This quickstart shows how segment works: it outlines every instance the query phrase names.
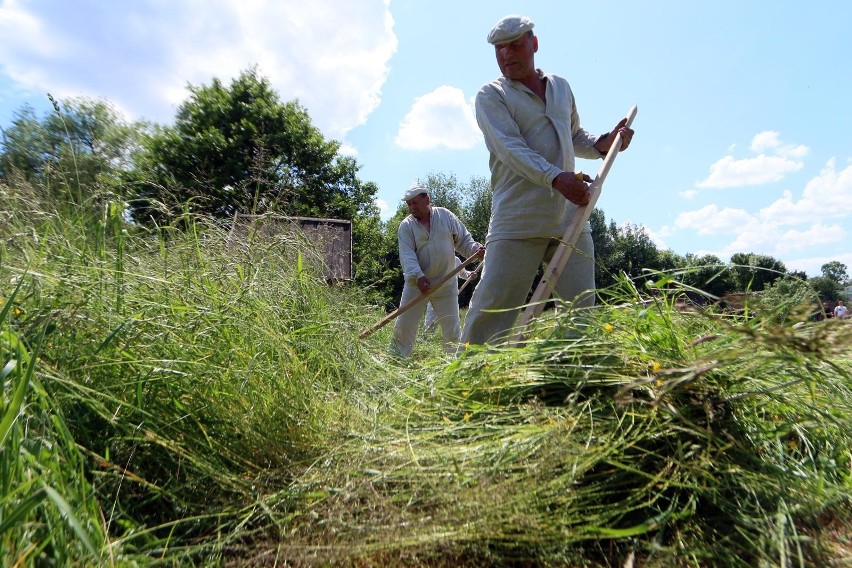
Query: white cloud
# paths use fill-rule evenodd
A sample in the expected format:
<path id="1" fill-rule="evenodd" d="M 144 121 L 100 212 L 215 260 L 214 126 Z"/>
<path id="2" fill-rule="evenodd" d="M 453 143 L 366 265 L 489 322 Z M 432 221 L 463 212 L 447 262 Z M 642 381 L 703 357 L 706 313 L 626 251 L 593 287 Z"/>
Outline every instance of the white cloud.
<path id="1" fill-rule="evenodd" d="M 764 223 L 756 223 L 742 228 L 733 240 L 725 246 L 723 252 L 728 255 L 739 252 L 761 251 L 761 253 L 777 257 L 788 256 L 791 252 L 803 251 L 813 247 L 820 247 L 835 243 L 842 242 L 846 235 L 846 231 L 840 225 L 826 225 L 816 224 L 803 231 L 788 229 L 780 226 Z"/>
<path id="2" fill-rule="evenodd" d="M 345 142 L 343 142 L 339 148 L 338 153 L 342 155 L 349 156 L 357 158 L 358 154 L 357 148 Z"/>
<path id="3" fill-rule="evenodd" d="M 791 251 L 799 251 L 814 247 L 822 246 L 839 242 L 843 242 L 846 236 L 846 231 L 838 224 L 826 225 L 817 223 L 811 226 L 807 229 L 803 231 L 792 229 L 787 230 L 780 234 L 777 243 L 775 250 L 780 253 L 787 253 Z"/>
<path id="4" fill-rule="evenodd" d="M 472 103 L 466 100 L 462 91 L 455 87 L 444 85 L 416 99 L 410 110 L 401 123 L 395 141 L 400 147 L 411 150 L 428 150 L 444 147 L 450 149 L 470 149 L 481 142 L 481 134 L 476 123 Z"/>
<path id="5" fill-rule="evenodd" d="M 810 276 L 819 276 L 822 274 L 821 267 L 825 264 L 832 261 L 837 261 L 843 263 L 848 267 L 852 267 L 852 252 L 848 253 L 828 256 L 814 256 L 806 257 L 785 261 L 785 265 L 788 271 L 798 270 L 806 272 Z"/>
<path id="6" fill-rule="evenodd" d="M 830 159 L 818 175 L 806 183 L 800 199 L 795 199 L 791 190 L 785 190 L 780 198 L 753 214 L 742 208 L 721 207 L 714 204 L 696 210 L 679 213 L 672 228 L 666 225 L 660 232 L 661 236 L 670 237 L 678 230 L 691 230 L 702 236 L 728 235 L 733 239 L 712 253 L 722 258 L 740 252 L 758 252 L 778 258 L 789 258 L 791 254 L 801 253 L 813 249 L 843 251 L 849 238 L 849 227 L 846 221 L 852 213 L 852 163 L 847 164 L 844 170 L 837 171 L 835 159 Z M 842 252 L 838 255 L 806 258 L 787 265 L 788 270 L 803 270 L 811 275 L 819 274 L 819 266 L 830 260 L 841 260 L 850 256 Z M 773 145 L 773 137 L 768 135 L 752 143 L 755 148 L 768 148 Z"/>
<path id="7" fill-rule="evenodd" d="M 757 219 L 745 210 L 726 207 L 720 210 L 716 205 L 709 205 L 697 210 L 680 213 L 675 221 L 675 229 L 690 229 L 695 231 L 700 235 L 710 235 L 735 232 L 747 226 L 751 226 L 757 224 Z"/>
<path id="8" fill-rule="evenodd" d="M 0 35 L 4 56 L 2 64 L 3 68 L 9 68 L 19 76 L 26 78 L 26 67 L 14 67 L 10 65 L 17 55 L 29 51 L 40 57 L 55 57 L 70 49 L 61 36 L 50 33 L 38 18 L 26 10 L 24 3 L 14 0 L 8 0 L 0 5 Z"/>
<path id="9" fill-rule="evenodd" d="M 795 146 L 782 144 L 779 139 L 780 135 L 777 131 L 766 131 L 758 134 L 753 138 L 751 145 L 751 150 L 759 154 L 771 151 L 777 155 L 785 157 L 798 158 L 802 158 L 809 152 L 809 147 L 802 145 Z"/>
<path id="10" fill-rule="evenodd" d="M 852 164 L 840 172 L 836 171 L 835 159 L 830 159 L 818 176 L 807 182 L 800 200 L 796 201 L 790 191 L 785 191 L 782 197 L 759 212 L 760 219 L 770 222 L 791 224 L 824 221 L 823 220 L 848 217 L 852 212 Z"/>
<path id="11" fill-rule="evenodd" d="M 843 242 L 847 234 L 845 229 L 838 225 L 828 225 L 816 224 L 803 231 L 788 229 L 779 226 L 766 223 L 759 223 L 745 228 L 737 234 L 734 240 L 724 247 L 723 254 L 729 255 L 740 252 L 756 251 L 779 258 L 787 257 L 791 253 L 806 250 L 813 247 L 820 247 Z"/>
<path id="12" fill-rule="evenodd" d="M 380 219 L 384 220 L 388 219 L 393 212 L 390 208 L 386 200 L 382 199 L 376 199 L 375 203 L 378 208 L 380 212 Z"/>
<path id="13" fill-rule="evenodd" d="M 702 188 L 722 188 L 761 185 L 782 180 L 787 173 L 798 171 L 803 167 L 803 163 L 778 156 L 771 156 L 761 155 L 754 158 L 738 160 L 731 156 L 725 156 L 712 165 L 709 177 L 696 185 Z"/>
<path id="14" fill-rule="evenodd" d="M 779 133 L 774 131 L 764 131 L 754 136 L 750 149 L 759 155 L 753 158 L 737 159 L 731 155 L 725 156 L 711 166 L 709 176 L 696 185 L 702 188 L 723 188 L 762 185 L 782 180 L 786 174 L 800 170 L 804 164 L 800 161 L 809 151 L 808 147 L 801 145 L 797 146 L 782 144 L 779 138 Z"/>
<path id="15" fill-rule="evenodd" d="M 669 248 L 663 237 L 666 236 L 666 229 L 664 228 L 659 232 L 655 232 L 645 225 L 641 225 L 642 229 L 645 231 L 649 238 L 659 250 L 668 250 Z"/>
<path id="16" fill-rule="evenodd" d="M 208 84 L 214 76 L 226 84 L 241 72 L 255 66 L 284 100 L 298 99 L 324 134 L 337 139 L 365 121 L 380 102 L 381 90 L 389 71 L 389 62 L 398 47 L 388 0 L 361 0 L 357 2 L 282 0 L 272 3 L 261 0 L 190 0 L 182 2 L 87 3 L 59 11 L 50 3 L 7 0 L 0 7 L 0 48 L 3 73 L 34 92 L 50 92 L 60 98 L 79 96 L 107 99 L 131 118 L 147 118 L 164 124 L 172 121 L 176 107 L 188 97 L 187 84 Z"/>

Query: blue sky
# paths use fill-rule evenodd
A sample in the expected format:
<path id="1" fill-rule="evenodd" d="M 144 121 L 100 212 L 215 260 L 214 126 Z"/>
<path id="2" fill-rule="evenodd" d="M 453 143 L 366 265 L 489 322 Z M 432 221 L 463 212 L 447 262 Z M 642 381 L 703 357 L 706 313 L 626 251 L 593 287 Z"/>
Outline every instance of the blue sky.
<path id="1" fill-rule="evenodd" d="M 169 125 L 188 93 L 185 86 L 207 84 L 214 76 L 226 82 L 255 64 L 284 100 L 298 99 L 327 138 L 338 140 L 359 161 L 361 179 L 377 183 L 385 217 L 395 211 L 402 193 L 412 181 L 432 173 L 454 174 L 460 182 L 488 175 L 488 155 L 474 120 L 472 101 L 479 88 L 498 75 L 492 47 L 484 40 L 492 25 L 505 14 L 522 13 L 534 19 L 539 40 L 538 67 L 569 79 L 585 129 L 605 133 L 636 104 L 634 144 L 615 161 L 597 205 L 610 221 L 644 226 L 658 245 L 680 254 L 714 254 L 727 262 L 736 251 L 768 254 L 784 262 L 787 268 L 819 276 L 822 264 L 836 259 L 852 270 L 852 77 L 852 2 L 837 0 L 819 2 L 718 0 L 711 2 L 612 0 L 608 2 L 444 0 L 208 0 L 116 2 L 112 0 L 0 0 L 0 127 L 10 126 L 14 112 L 27 103 L 40 114 L 50 110 L 47 92 L 58 98 L 81 96 L 110 101 L 128 120 L 143 119 Z M 579 160 L 579 168 L 594 175 L 602 163 Z"/>

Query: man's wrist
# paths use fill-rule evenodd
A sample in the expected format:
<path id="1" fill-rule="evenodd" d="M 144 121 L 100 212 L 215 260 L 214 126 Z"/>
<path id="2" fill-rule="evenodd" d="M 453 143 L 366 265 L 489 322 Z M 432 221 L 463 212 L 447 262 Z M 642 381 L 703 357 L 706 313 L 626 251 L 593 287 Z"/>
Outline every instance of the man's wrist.
<path id="1" fill-rule="evenodd" d="M 601 158 L 605 158 L 608 152 L 607 150 L 602 150 L 597 147 L 597 144 L 607 139 L 609 135 L 609 133 L 604 133 L 606 134 L 601 135 L 596 142 L 596 144 L 594 147 L 599 153 L 599 157 Z"/>

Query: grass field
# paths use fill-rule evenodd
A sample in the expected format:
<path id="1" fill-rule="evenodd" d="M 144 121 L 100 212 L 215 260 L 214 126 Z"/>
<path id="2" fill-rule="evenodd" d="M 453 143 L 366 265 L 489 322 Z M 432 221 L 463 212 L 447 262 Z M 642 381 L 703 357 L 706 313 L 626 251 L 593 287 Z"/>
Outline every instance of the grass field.
<path id="1" fill-rule="evenodd" d="M 384 315 L 356 289 L 326 286 L 311 246 L 293 236 L 238 242 L 214 224 L 189 219 L 184 229 L 145 232 L 125 224 L 119 207 L 105 200 L 85 212 L 64 210 L 23 186 L 0 186 L 0 368 L 3 402 L 0 429 L 0 553 L 5 566 L 43 566 L 849 566 L 852 560 L 852 321 L 810 321 L 807 309 L 781 323 L 760 309 L 733 313 L 682 305 L 683 289 L 673 277 L 659 274 L 653 286 L 639 290 L 628 280 L 600 292 L 597 308 L 582 314 L 564 304 L 544 313 L 518 348 L 463 348 L 457 358 L 443 355 L 439 335 L 423 336 L 408 361 L 388 355 L 390 324 L 361 341 L 357 335 Z"/>

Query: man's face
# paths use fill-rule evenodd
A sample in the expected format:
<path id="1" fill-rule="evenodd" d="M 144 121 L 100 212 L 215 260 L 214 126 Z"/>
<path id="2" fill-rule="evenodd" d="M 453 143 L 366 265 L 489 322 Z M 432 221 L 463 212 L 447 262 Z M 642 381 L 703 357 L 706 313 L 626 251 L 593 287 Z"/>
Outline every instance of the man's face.
<path id="1" fill-rule="evenodd" d="M 418 219 L 422 219 L 428 214 L 430 206 L 430 199 L 428 193 L 422 193 L 407 201 L 406 202 L 409 212 L 413 216 Z"/>
<path id="2" fill-rule="evenodd" d="M 507 79 L 520 80 L 535 73 L 534 56 L 538 48 L 537 36 L 530 34 L 525 34 L 519 38 L 510 42 L 495 45 L 495 54 L 500 71 Z"/>

